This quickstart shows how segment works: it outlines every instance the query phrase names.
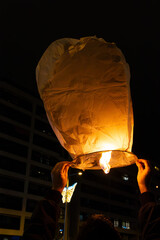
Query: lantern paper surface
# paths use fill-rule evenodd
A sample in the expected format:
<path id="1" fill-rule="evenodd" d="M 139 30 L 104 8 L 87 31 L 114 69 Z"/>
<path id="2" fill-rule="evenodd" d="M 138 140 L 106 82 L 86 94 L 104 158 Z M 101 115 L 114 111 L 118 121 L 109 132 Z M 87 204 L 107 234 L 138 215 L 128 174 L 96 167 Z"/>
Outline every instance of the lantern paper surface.
<path id="1" fill-rule="evenodd" d="M 40 95 L 43 101 L 47 116 L 51 126 L 61 144 L 69 153 L 73 159 L 73 167 L 84 169 L 100 169 L 99 161 L 103 152 L 110 151 L 110 167 L 117 167 L 126 166 L 135 162 L 136 156 L 131 153 L 133 134 L 133 115 L 129 81 L 130 81 L 130 74 L 129 67 L 120 49 L 113 43 L 109 43 L 100 38 L 92 37 L 87 37 L 79 40 L 77 39 L 66 38 L 58 40 L 52 43 L 45 52 L 40 60 L 36 70 L 36 75 L 37 83 Z"/>

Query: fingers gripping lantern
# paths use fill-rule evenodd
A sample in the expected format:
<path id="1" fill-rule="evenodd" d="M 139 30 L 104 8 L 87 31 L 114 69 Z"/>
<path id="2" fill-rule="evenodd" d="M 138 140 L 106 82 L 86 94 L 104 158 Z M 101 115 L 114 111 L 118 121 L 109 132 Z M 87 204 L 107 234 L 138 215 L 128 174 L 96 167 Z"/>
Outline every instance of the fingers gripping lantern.
<path id="1" fill-rule="evenodd" d="M 136 156 L 131 152 L 133 137 L 133 117 L 132 104 L 129 85 L 130 75 L 129 67 L 120 49 L 113 43 L 107 43 L 104 39 L 93 37 L 87 37 L 79 39 L 65 38 L 53 42 L 44 53 L 39 62 L 36 71 L 36 78 L 39 92 L 44 104 L 47 116 L 51 126 L 61 144 L 69 153 L 73 157 L 72 166 L 81 169 L 95 169 L 106 168 L 102 161 L 107 153 L 107 168 L 126 166 L 136 162 Z"/>

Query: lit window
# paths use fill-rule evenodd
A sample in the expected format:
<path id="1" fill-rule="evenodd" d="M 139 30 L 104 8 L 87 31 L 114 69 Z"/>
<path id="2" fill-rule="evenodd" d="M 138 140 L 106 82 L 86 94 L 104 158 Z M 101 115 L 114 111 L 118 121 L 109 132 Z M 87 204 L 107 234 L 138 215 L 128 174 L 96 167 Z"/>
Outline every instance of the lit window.
<path id="1" fill-rule="evenodd" d="M 130 222 L 127 221 L 126 224 L 126 229 L 130 229 Z"/>
<path id="2" fill-rule="evenodd" d="M 119 225 L 119 221 L 118 220 L 114 220 L 114 227 L 118 227 Z"/>
<path id="3" fill-rule="evenodd" d="M 126 229 L 130 229 L 130 222 L 126 221 L 127 222 L 123 221 L 122 224 L 122 228 Z"/>
<path id="4" fill-rule="evenodd" d="M 122 221 L 122 228 L 126 229 L 126 222 Z"/>

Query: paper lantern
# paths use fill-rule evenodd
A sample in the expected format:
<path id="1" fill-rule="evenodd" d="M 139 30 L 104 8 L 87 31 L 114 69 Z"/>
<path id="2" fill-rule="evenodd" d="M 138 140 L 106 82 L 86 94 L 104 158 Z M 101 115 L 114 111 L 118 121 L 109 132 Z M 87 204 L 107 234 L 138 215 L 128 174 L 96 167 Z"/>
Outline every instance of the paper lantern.
<path id="1" fill-rule="evenodd" d="M 44 53 L 38 64 L 36 71 L 36 75 L 37 83 L 40 95 L 43 101 L 47 116 L 51 126 L 61 144 L 69 153 L 73 159 L 73 167 L 84 169 L 98 169 L 103 168 L 107 173 L 110 168 L 126 166 L 132 164 L 136 161 L 136 156 L 131 152 L 133 137 L 133 115 L 129 81 L 130 81 L 130 74 L 129 67 L 120 49 L 113 43 L 107 43 L 103 38 L 89 37 L 79 39 L 65 38 L 53 42 Z"/>

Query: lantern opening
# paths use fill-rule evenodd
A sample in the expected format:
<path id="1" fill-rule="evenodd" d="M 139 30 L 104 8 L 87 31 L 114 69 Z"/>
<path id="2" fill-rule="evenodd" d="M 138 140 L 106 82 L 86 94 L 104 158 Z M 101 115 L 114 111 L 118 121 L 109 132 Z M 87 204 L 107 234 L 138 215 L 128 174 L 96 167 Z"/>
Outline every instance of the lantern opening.
<path id="1" fill-rule="evenodd" d="M 100 165 L 100 166 L 103 170 L 105 173 L 106 174 L 108 174 L 110 171 L 110 164 L 109 164 L 111 157 L 111 151 L 107 151 L 109 152 L 103 152 L 101 157 L 99 161 Z"/>
<path id="2" fill-rule="evenodd" d="M 108 150 L 106 151 L 101 151 L 80 155 L 73 159 L 71 166 L 71 167 L 80 169 L 85 170 L 90 169 L 94 170 L 98 170 L 103 169 L 105 173 L 109 173 L 111 167 L 112 168 L 124 167 L 135 163 L 137 159 L 136 155 L 135 155 L 131 152 L 119 150 Z"/>

